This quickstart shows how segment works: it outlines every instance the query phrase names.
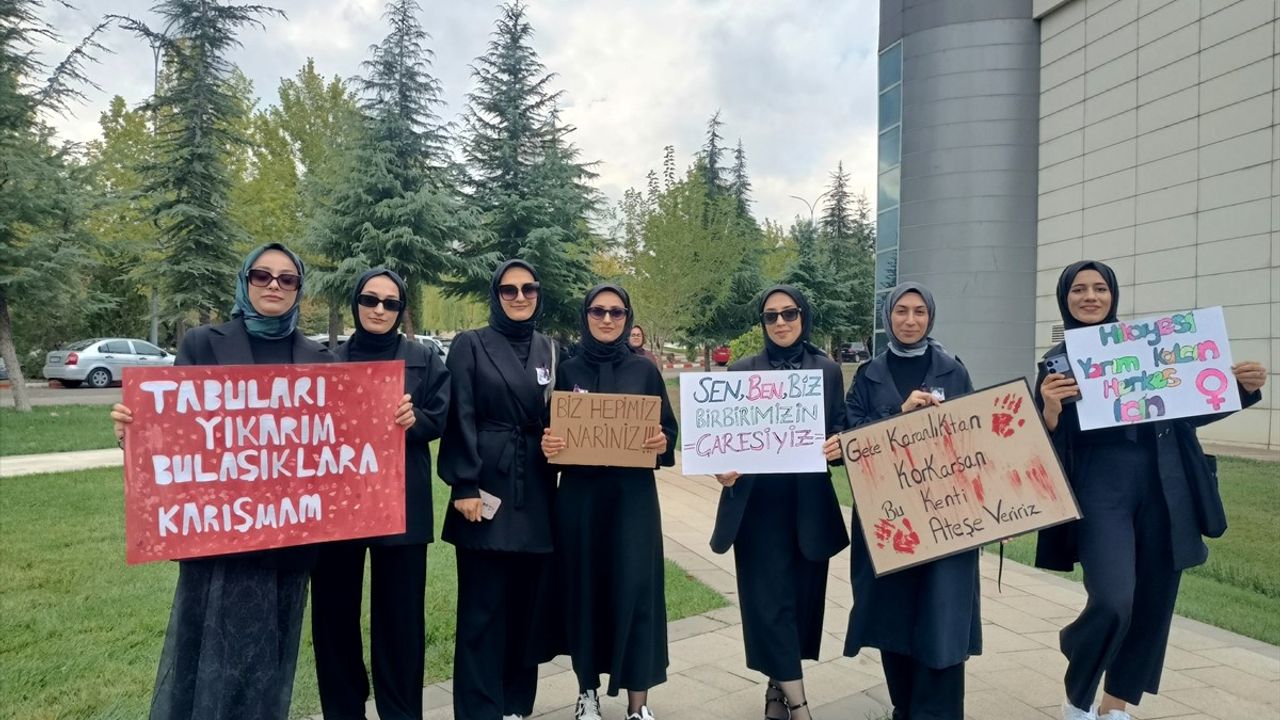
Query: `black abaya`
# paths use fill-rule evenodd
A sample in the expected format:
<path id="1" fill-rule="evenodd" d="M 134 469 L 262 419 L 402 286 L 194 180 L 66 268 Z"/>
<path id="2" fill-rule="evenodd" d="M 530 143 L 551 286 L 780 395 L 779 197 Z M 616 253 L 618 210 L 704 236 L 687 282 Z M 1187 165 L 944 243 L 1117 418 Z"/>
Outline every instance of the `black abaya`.
<path id="1" fill-rule="evenodd" d="M 654 469 L 587 466 L 562 466 L 556 505 L 556 539 L 568 649 L 582 690 L 597 688 L 602 672 L 610 675 L 608 694 L 616 695 L 620 688 L 642 692 L 665 681 L 668 658 L 661 520 Z M 563 363 L 556 377 L 558 390 L 647 395 L 661 397 L 661 424 L 668 448 L 657 457 L 656 466 L 673 466 L 677 425 L 661 374 L 649 360 L 627 352 L 606 367 L 590 361 L 585 353 Z"/>

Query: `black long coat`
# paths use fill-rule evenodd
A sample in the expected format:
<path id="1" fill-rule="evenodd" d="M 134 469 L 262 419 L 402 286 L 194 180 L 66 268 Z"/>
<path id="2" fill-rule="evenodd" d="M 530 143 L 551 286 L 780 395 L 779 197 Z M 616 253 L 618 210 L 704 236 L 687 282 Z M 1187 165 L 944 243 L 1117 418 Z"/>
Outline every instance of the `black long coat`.
<path id="1" fill-rule="evenodd" d="M 452 487 L 452 499 L 479 498 L 481 488 L 502 500 L 494 519 L 471 523 L 451 507 L 446 514 L 442 538 L 457 546 L 480 550 L 548 553 L 553 548 L 552 504 L 555 492 L 555 474 L 549 471 L 540 447 L 550 386 L 554 379 L 552 342 L 540 333 L 533 334 L 528 362 L 522 367 L 507 338 L 489 327 L 460 333 L 453 341 L 447 363 L 451 374 L 452 400 L 438 458 L 439 476 Z"/>
<path id="2" fill-rule="evenodd" d="M 1089 431 L 1080 430 L 1077 407 L 1074 403 L 1066 403 L 1051 438 L 1073 490 L 1078 477 L 1091 471 L 1088 462 L 1091 446 L 1122 442 L 1153 443 L 1149 456 L 1154 456 L 1170 522 L 1170 543 L 1175 569 L 1184 570 L 1207 561 L 1208 549 L 1203 540 L 1196 508 L 1196 491 L 1202 488 L 1221 513 L 1221 501 L 1217 494 L 1216 479 L 1208 477 L 1193 466 L 1189 469 L 1185 458 L 1204 455 L 1195 437 L 1195 429 L 1230 415 L 1225 413 L 1149 423 L 1149 427 L 1140 433 L 1137 428 L 1105 428 Z M 1035 562 L 1037 567 L 1059 571 L 1071 571 L 1078 560 L 1078 522 L 1070 522 L 1039 531 Z M 1246 393 L 1241 389 L 1241 406 L 1247 408 L 1261 400 L 1261 391 Z M 1042 366 L 1035 385 L 1035 398 L 1038 409 L 1044 410 L 1040 387 L 1047 373 Z M 1065 352 L 1065 345 L 1059 344 L 1044 356 Z M 1124 472 L 1119 468 L 1107 467 L 1106 473 Z M 1196 486 L 1207 483 L 1214 483 L 1210 489 Z"/>
<path id="3" fill-rule="evenodd" d="M 801 553 L 810 561 L 822 561 L 831 558 L 849 545 L 849 537 L 828 472 L 804 473 L 775 476 L 795 485 L 797 493 L 796 501 L 798 538 Z M 710 544 L 713 552 L 726 553 L 736 540 L 755 481 L 755 475 L 743 474 L 733 486 L 722 490 Z M 805 352 L 801 369 L 819 369 L 823 372 L 826 431 L 828 436 L 846 430 L 846 415 L 842 373 L 839 365 L 827 357 Z M 765 354 L 761 353 L 736 362 L 729 369 L 733 371 L 763 371 L 772 369 Z"/>
<path id="4" fill-rule="evenodd" d="M 255 365 L 249 336 L 241 317 L 222 324 L 201 326 L 188 331 L 184 336 L 175 360 L 175 365 Z M 265 567 L 286 568 L 308 568 L 314 565 L 318 550 L 317 544 L 291 547 L 238 554 L 237 557 L 258 559 Z M 335 359 L 324 346 L 307 338 L 300 330 L 295 329 L 292 335 L 293 364 L 332 363 Z"/>
<path id="5" fill-rule="evenodd" d="M 977 549 L 876 578 L 865 539 L 855 510 L 852 532 L 852 578 L 854 597 L 844 653 L 850 657 L 866 646 L 910 656 L 929 667 L 939 669 L 952 666 L 981 651 L 980 594 Z M 905 398 L 898 392 L 888 366 L 888 354 L 881 355 L 860 367 L 847 398 L 847 421 L 850 427 L 859 427 L 900 413 Z M 941 388 L 950 399 L 973 391 L 972 383 L 962 363 L 935 346 L 923 383 L 930 388 Z"/>
<path id="6" fill-rule="evenodd" d="M 436 353 L 428 351 L 426 347 L 402 336 L 394 358 L 405 363 L 405 393 L 410 395 L 416 422 L 406 433 L 405 451 L 406 533 L 369 539 L 369 544 L 386 545 L 428 544 L 434 540 L 431 482 L 431 459 L 429 443 L 441 436 L 447 418 L 450 401 L 449 372 Z M 341 362 L 350 362 L 348 343 L 335 350 L 335 358 Z"/>

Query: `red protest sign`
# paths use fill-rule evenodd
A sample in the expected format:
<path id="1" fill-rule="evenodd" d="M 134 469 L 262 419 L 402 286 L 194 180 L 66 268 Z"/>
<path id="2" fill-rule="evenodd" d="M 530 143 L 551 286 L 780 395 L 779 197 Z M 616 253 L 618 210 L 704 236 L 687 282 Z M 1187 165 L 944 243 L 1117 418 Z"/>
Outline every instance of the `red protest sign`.
<path id="1" fill-rule="evenodd" d="M 194 366 L 125 369 L 122 401 L 133 411 L 134 421 L 126 431 L 125 485 L 126 559 L 129 564 L 225 554 L 328 541 L 402 533 L 405 528 L 404 431 L 394 423 L 394 410 L 404 393 L 404 365 L 398 362 L 304 365 Z"/>

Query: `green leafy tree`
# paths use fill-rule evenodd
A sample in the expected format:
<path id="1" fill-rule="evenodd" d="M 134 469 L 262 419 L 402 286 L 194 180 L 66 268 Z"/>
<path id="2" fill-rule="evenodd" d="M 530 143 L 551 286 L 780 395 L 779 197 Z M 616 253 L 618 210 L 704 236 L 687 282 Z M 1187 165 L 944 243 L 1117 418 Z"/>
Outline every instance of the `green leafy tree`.
<path id="1" fill-rule="evenodd" d="M 86 160 L 94 200 L 86 217 L 87 230 L 99 241 L 88 283 L 93 290 L 112 301 L 86 316 L 86 325 L 96 333 L 146 337 L 150 300 L 162 280 L 153 270 L 162 259 L 158 246 L 158 233 L 151 220 L 154 203 L 153 197 L 144 191 L 145 180 L 139 168 L 154 154 L 154 136 L 146 112 L 129 109 L 121 96 L 114 96 L 100 118 L 101 136 L 87 144 Z"/>
<path id="2" fill-rule="evenodd" d="M 125 26 L 161 49 L 171 64 L 171 74 L 144 107 L 157 116 L 157 156 L 145 168 L 148 178 L 147 190 L 155 196 L 153 219 L 158 227 L 165 259 L 160 268 L 167 282 L 166 302 L 181 324 L 194 312 L 204 321 L 230 306 L 238 264 L 237 247 L 247 242 L 246 234 L 228 210 L 232 178 L 227 162 L 233 150 L 248 141 L 233 129 L 247 112 L 231 84 L 233 68 L 226 55 L 240 44 L 236 33 L 243 27 L 264 27 L 262 18 L 283 13 L 264 5 L 232 5 L 210 0 L 164 0 L 153 8 L 165 24 L 157 31 L 134 19 L 121 19 Z"/>
<path id="3" fill-rule="evenodd" d="M 445 131 L 437 113 L 440 85 L 430 71 L 432 55 L 426 44 L 429 37 L 418 21 L 419 5 L 412 0 L 391 0 L 384 15 L 391 30 L 381 42 L 371 47 L 371 57 L 363 65 L 366 75 L 359 80 L 363 125 L 329 206 L 325 208 L 315 235 L 317 248 L 329 262 L 317 275 L 317 286 L 331 301 L 345 296 L 358 273 L 375 264 L 394 268 L 407 281 L 409 308 L 415 308 L 423 283 L 439 284 L 444 278 L 466 274 L 472 269 L 456 250 L 473 233 L 474 221 L 450 181 Z M 413 312 L 405 310 L 404 333 L 414 334 Z"/>
<path id="4" fill-rule="evenodd" d="M 587 219 L 599 203 L 598 194 L 588 185 L 595 175 L 569 139 L 574 127 L 561 123 L 556 110 L 562 93 L 551 89 L 554 74 L 547 72 L 530 43 L 533 33 L 523 2 L 504 3 L 486 52 L 473 65 L 474 90 L 468 95 L 463 152 L 467 165 L 469 192 L 473 206 L 481 212 L 485 232 L 476 235 L 466 248 L 467 255 L 483 260 L 489 267 L 500 258 L 522 257 L 536 266 L 543 279 L 545 311 L 542 324 L 551 331 L 570 333 L 578 327 L 578 302 L 586 288 L 597 278 L 591 267 L 596 244 Z M 488 272 L 483 268 L 451 285 L 454 292 L 469 292 L 478 298 L 487 295 Z"/>
<path id="5" fill-rule="evenodd" d="M 870 205 L 863 196 L 852 196 L 848 189 L 849 176 L 840 162 L 831 177 L 819 224 L 818 252 L 830 278 L 829 293 L 826 297 L 830 322 L 827 335 L 833 348 L 847 338 L 863 338 L 869 335 L 872 309 L 874 226 L 870 223 Z"/>
<path id="6" fill-rule="evenodd" d="M 314 60 L 309 58 L 293 78 L 282 78 L 278 92 L 278 104 L 266 110 L 270 125 L 284 135 L 291 149 L 291 162 L 301 175 L 297 189 L 297 204 L 301 220 L 298 232 L 315 269 L 321 273 L 334 270 L 337 263 L 323 253 L 320 240 L 325 234 L 325 211 L 344 176 L 344 172 L 360 136 L 362 120 L 355 95 L 344 81 L 336 75 L 327 81 L 316 69 Z M 342 332 L 346 318 L 347 297 L 343 287 L 335 287 L 332 292 L 322 293 L 318 301 L 326 306 L 328 330 L 332 344 Z M 304 319 L 309 315 L 304 304 Z"/>
<path id="7" fill-rule="evenodd" d="M 15 339 L 15 308 L 10 308 L 9 299 L 39 297 L 39 303 L 31 304 L 32 316 L 17 318 L 36 326 L 78 311 L 85 297 L 81 277 L 93 250 L 93 239 L 84 229 L 83 219 L 86 208 L 85 177 L 68 147 L 55 144 L 53 134 L 41 114 L 63 112 L 70 101 L 84 98 L 81 89 L 88 81 L 83 68 L 102 47 L 95 39 L 104 26 L 97 27 L 52 69 L 43 64 L 32 48 L 41 41 L 58 41 L 57 33 L 37 15 L 44 5 L 37 0 L 12 0 L 0 4 L 0 354 L 9 372 L 16 409 L 27 413 L 31 408 L 25 387 L 22 360 Z"/>

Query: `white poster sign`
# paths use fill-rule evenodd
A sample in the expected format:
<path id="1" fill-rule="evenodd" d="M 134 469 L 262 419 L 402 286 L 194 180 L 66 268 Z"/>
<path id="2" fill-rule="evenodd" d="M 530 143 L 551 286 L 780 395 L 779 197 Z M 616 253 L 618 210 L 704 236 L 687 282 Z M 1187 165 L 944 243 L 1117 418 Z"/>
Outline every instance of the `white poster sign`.
<path id="1" fill-rule="evenodd" d="M 1240 410 L 1241 406 L 1237 385 L 1231 370 L 1232 362 L 1227 330 L 1221 307 L 1210 307 L 1070 330 L 1065 335 L 1073 374 L 1081 390 L 1078 409 L 1081 428 L 1086 430 Z"/>
<path id="2" fill-rule="evenodd" d="M 824 472 L 827 466 L 822 450 L 826 426 L 823 376 L 821 370 L 772 370 L 705 373 L 683 373 L 680 377 L 682 472 L 686 474 L 708 474 L 733 471 L 749 474 Z"/>

